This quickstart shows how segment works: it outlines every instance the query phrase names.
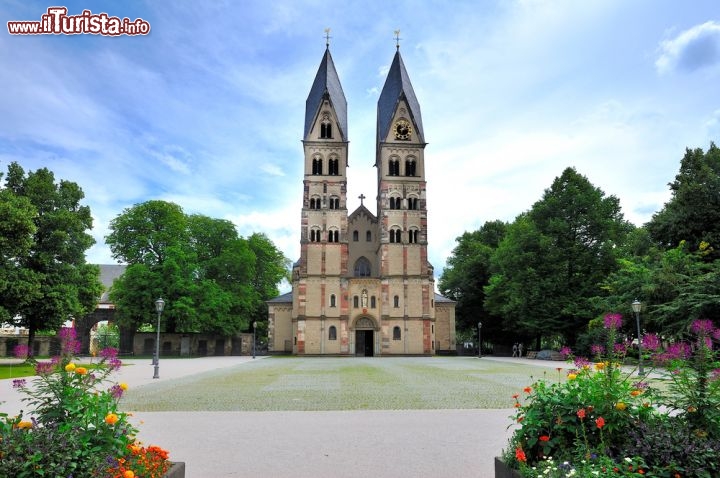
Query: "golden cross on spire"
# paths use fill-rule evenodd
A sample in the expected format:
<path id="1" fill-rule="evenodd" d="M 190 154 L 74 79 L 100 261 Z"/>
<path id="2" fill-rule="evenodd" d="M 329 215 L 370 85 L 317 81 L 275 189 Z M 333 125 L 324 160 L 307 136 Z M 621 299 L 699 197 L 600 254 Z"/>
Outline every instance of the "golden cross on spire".
<path id="1" fill-rule="evenodd" d="M 397 50 L 399 50 L 399 41 L 402 39 L 399 37 L 400 31 L 401 30 L 395 30 L 394 33 L 395 34 L 396 46 Z"/>
<path id="2" fill-rule="evenodd" d="M 324 29 L 326 41 L 326 47 L 329 47 L 329 39 L 331 38 L 330 33 L 331 29 L 329 27 Z"/>

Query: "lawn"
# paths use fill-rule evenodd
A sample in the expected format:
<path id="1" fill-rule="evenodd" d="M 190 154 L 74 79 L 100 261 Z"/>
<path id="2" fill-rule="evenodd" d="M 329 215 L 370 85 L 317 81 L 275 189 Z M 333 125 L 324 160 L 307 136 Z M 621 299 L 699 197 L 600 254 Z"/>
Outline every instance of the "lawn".
<path id="1" fill-rule="evenodd" d="M 254 411 L 381 410 L 511 408 L 514 402 L 512 395 L 531 382 L 531 376 L 558 375 L 555 369 L 510 363 L 479 360 L 473 357 L 459 357 L 301 358 L 270 358 L 237 367 L 215 371 L 202 375 L 130 389 L 122 400 L 122 409 L 137 411 Z"/>
<path id="2" fill-rule="evenodd" d="M 0 379 L 2 379 L 32 377 L 35 375 L 35 366 L 24 362 L 10 364 L 6 363 L 0 364 Z M 97 364 L 85 363 L 77 363 L 76 365 L 91 369 L 97 368 Z"/>

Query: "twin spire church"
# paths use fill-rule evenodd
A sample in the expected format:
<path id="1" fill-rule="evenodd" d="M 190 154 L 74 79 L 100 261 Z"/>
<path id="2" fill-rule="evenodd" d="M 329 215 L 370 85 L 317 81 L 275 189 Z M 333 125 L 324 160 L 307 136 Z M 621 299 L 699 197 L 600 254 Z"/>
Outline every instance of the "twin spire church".
<path id="1" fill-rule="evenodd" d="M 424 150 L 426 145 L 420 107 L 398 48 L 394 57 L 377 105 L 377 133 L 376 142 L 377 194 L 374 212 L 363 203 L 349 215 L 347 210 L 348 144 L 347 102 L 330 53 L 327 47 L 307 98 L 303 136 L 304 168 L 301 220 L 301 254 L 292 271 L 292 292 L 269 301 L 268 347 L 270 352 L 303 355 L 385 356 L 390 355 L 432 355 L 455 350 L 455 303 L 435 293 L 433 267 L 428 261 L 426 174 Z"/>

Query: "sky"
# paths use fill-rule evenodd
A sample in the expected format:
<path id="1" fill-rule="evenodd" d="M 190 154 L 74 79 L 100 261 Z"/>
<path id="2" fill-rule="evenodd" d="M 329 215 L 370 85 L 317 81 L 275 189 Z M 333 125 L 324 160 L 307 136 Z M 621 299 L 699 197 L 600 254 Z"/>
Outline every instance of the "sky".
<path id="1" fill-rule="evenodd" d="M 178 203 L 184 211 L 232 221 L 243 236 L 262 231 L 293 261 L 299 258 L 303 168 L 302 140 L 305 102 L 325 49 L 325 28 L 330 28 L 330 49 L 347 99 L 349 134 L 348 208 L 351 213 L 361 204 L 358 196 L 376 197 L 375 147 L 377 101 L 396 48 L 395 30 L 400 30 L 400 51 L 421 107 L 427 145 L 425 151 L 427 190 L 429 257 L 439 276 L 460 235 L 493 220 L 511 221 L 532 206 L 566 167 L 573 167 L 604 192 L 619 198 L 626 219 L 641 226 L 670 198 L 668 183 L 675 178 L 686 147 L 705 149 L 720 138 L 720 10 L 716 1 L 634 0 L 345 1 L 307 0 L 269 1 L 92 1 L 44 2 L 13 0 L 0 4 L 0 172 L 15 160 L 28 172 L 47 167 L 60 179 L 78 183 L 93 214 L 95 245 L 87 252 L 88 263 L 116 263 L 105 243 L 109 222 L 129 207 L 152 199 Z M 70 16 L 85 10 L 150 23 L 148 35 L 9 35 L 7 21 L 40 20 L 50 6 L 66 6 Z"/>

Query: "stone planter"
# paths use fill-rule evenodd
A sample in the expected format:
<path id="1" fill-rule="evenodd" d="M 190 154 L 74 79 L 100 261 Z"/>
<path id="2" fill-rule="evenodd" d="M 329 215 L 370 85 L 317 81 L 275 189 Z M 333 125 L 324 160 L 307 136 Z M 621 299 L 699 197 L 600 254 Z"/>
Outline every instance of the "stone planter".
<path id="1" fill-rule="evenodd" d="M 162 478 L 185 478 L 185 462 L 173 462 L 171 467 Z"/>
<path id="2" fill-rule="evenodd" d="M 495 457 L 495 478 L 522 478 L 519 471 L 511 468 L 498 457 Z"/>

